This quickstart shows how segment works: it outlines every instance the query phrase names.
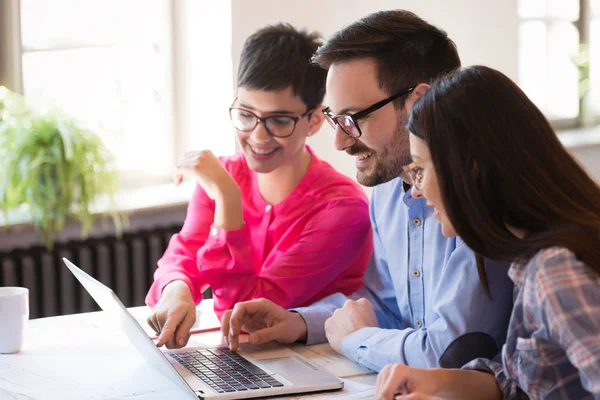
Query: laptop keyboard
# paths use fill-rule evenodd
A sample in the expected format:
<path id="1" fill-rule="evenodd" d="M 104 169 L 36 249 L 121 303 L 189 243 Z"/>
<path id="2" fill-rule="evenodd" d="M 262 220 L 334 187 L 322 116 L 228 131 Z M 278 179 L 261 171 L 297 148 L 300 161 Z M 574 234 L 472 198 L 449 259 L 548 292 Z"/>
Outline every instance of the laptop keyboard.
<path id="1" fill-rule="evenodd" d="M 263 370 L 257 366 L 236 353 L 231 351 L 226 347 L 217 347 L 197 350 L 169 353 L 174 359 L 185 367 L 206 384 L 218 393 L 224 393 L 268 388 L 275 387 L 282 387 L 284 385 L 272 377 Z"/>

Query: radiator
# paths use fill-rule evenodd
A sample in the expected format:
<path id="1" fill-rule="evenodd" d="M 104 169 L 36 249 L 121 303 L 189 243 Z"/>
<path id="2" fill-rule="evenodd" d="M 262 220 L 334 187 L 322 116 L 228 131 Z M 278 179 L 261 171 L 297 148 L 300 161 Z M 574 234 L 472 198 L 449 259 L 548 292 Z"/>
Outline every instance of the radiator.
<path id="1" fill-rule="evenodd" d="M 100 310 L 98 306 L 64 265 L 61 257 L 66 257 L 88 273 L 114 290 L 117 295 L 127 307 L 144 305 L 144 298 L 152 282 L 156 264 L 166 248 L 170 237 L 181 229 L 181 225 L 127 233 L 119 239 L 110 236 L 55 244 L 54 250 L 50 252 L 40 246 L 16 249 L 0 253 L 0 286 L 22 286 L 30 289 L 30 318 L 36 318 Z M 205 293 L 205 297 L 210 297 L 210 290 Z"/>

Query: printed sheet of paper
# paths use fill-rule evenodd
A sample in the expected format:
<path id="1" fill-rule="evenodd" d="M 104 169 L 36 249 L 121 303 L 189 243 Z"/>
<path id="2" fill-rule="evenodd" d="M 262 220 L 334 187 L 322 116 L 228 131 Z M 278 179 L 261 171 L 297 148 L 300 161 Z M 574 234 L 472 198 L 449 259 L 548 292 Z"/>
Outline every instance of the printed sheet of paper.
<path id="1" fill-rule="evenodd" d="M 343 378 L 354 376 L 370 374 L 374 372 L 358 365 L 335 351 L 327 343 L 309 346 L 292 346 L 293 350 L 311 362 L 336 376 Z"/>
<path id="2" fill-rule="evenodd" d="M 214 312 L 206 307 L 203 307 L 203 302 L 196 308 L 196 321 L 191 329 L 192 333 L 200 331 L 218 329 L 220 326 L 220 322 Z M 147 307 L 137 307 L 135 308 L 130 308 L 129 311 L 144 330 L 151 338 L 155 336 L 154 330 L 147 324 L 146 320 L 150 313 L 150 309 Z"/>
<path id="3" fill-rule="evenodd" d="M 285 399 L 293 399 L 330 400 L 367 400 L 375 398 L 375 386 L 353 381 L 348 379 L 341 379 L 344 383 L 344 388 L 339 391 L 292 397 L 285 397 Z"/>
<path id="4" fill-rule="evenodd" d="M 295 356 L 297 353 L 292 349 L 286 346 L 283 346 L 275 342 L 269 342 L 269 343 L 258 345 L 250 345 L 246 343 L 240 343 L 238 351 L 243 355 L 248 358 L 256 360 L 263 360 Z"/>

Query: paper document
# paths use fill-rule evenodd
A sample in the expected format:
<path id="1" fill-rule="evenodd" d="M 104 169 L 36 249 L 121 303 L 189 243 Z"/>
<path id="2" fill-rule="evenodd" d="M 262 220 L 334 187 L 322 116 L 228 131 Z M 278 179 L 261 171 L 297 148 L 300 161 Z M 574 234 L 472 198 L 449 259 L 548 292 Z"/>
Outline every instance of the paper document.
<path id="1" fill-rule="evenodd" d="M 275 342 L 270 342 L 259 345 L 250 345 L 246 343 L 240 343 L 238 351 L 247 358 L 258 360 L 263 360 L 276 358 L 291 357 L 297 354 L 293 349 L 285 345 L 282 345 Z M 245 340 L 246 338 L 241 339 Z"/>
<path id="2" fill-rule="evenodd" d="M 374 372 L 355 363 L 332 349 L 327 343 L 317 345 L 305 346 L 298 345 L 291 348 L 295 351 L 314 364 L 334 375 L 342 378 L 361 375 L 370 374 Z"/>
<path id="3" fill-rule="evenodd" d="M 307 398 L 313 400 L 366 400 L 375 398 L 375 386 L 357 382 L 347 379 L 341 379 L 344 383 L 344 387 L 342 390 L 328 393 L 320 393 L 312 395 L 305 395 L 297 397 L 293 399 L 303 399 Z"/>
<path id="4" fill-rule="evenodd" d="M 220 322 L 214 312 L 203 310 L 199 306 L 196 310 L 196 321 L 191 330 L 192 334 L 206 331 L 215 330 L 220 328 Z M 154 331 L 148 324 L 146 320 L 150 313 L 150 310 L 146 307 L 138 307 L 140 308 L 129 309 L 136 320 L 144 330 L 152 339 L 157 339 Z"/>

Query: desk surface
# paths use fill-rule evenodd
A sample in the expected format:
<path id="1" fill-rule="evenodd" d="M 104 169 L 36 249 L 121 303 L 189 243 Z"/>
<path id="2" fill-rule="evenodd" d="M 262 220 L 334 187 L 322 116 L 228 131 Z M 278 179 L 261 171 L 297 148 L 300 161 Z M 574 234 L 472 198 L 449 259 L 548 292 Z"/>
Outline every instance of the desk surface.
<path id="1" fill-rule="evenodd" d="M 154 400 L 181 397 L 181 392 L 168 379 L 157 372 L 134 350 L 121 332 L 110 328 L 111 324 L 105 313 L 99 312 L 30 320 L 26 329 L 24 346 L 21 352 L 9 355 L 0 355 L 0 399 L 62 399 L 133 399 Z M 365 370 L 333 352 L 328 345 L 307 346 L 293 345 L 291 349 L 345 380 L 347 390 L 308 396 L 312 398 L 321 397 L 344 399 L 361 399 L 370 398 L 376 377 Z M 203 301 L 198 308 L 199 328 L 216 327 L 216 317 L 212 311 L 212 301 Z M 221 337 L 218 329 L 193 335 L 188 346 L 220 344 Z M 131 309 L 137 320 L 143 321 L 148 310 L 145 306 Z"/>

